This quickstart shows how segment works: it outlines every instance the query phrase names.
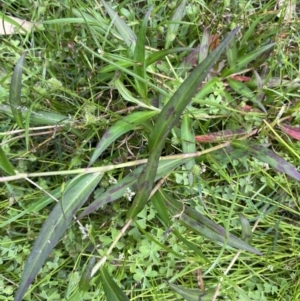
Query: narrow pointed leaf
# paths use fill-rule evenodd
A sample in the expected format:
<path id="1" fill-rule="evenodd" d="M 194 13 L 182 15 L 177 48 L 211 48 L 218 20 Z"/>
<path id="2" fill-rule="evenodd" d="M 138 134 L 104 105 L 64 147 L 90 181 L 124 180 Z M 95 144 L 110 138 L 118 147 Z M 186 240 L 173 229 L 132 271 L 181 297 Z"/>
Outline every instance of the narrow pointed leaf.
<path id="1" fill-rule="evenodd" d="M 64 233 L 70 224 L 74 215 L 77 211 L 85 202 L 93 191 L 103 176 L 103 173 L 93 173 L 95 174 L 82 175 L 72 181 L 66 189 L 61 202 L 56 204 L 43 226 L 28 258 L 25 266 L 20 284 L 15 296 L 14 301 L 22 301 L 24 295 L 41 268 L 50 253 L 57 244 Z"/>
<path id="2" fill-rule="evenodd" d="M 246 217 L 242 214 L 239 214 L 239 217 L 242 229 L 242 240 L 243 240 L 248 243 L 250 243 L 252 239 L 252 232 L 250 224 Z"/>
<path id="3" fill-rule="evenodd" d="M 222 72 L 222 76 L 225 77 L 226 77 L 232 74 L 240 71 L 249 63 L 255 59 L 261 54 L 266 51 L 272 48 L 275 44 L 276 43 L 272 43 L 254 51 L 243 56 L 238 58 L 234 65 L 229 68 L 224 69 Z"/>
<path id="4" fill-rule="evenodd" d="M 168 55 L 171 54 L 179 52 L 189 51 L 189 52 L 193 50 L 192 48 L 188 47 L 183 47 L 179 48 L 174 48 L 162 50 L 155 52 L 148 56 L 145 63 L 146 65 L 147 66 L 148 66 L 158 61 Z"/>
<path id="5" fill-rule="evenodd" d="M 100 269 L 100 276 L 103 287 L 107 300 L 112 301 L 129 301 L 128 297 L 125 294 L 113 279 L 113 278 L 108 272 L 105 267 L 106 266 L 102 266 Z"/>
<path id="6" fill-rule="evenodd" d="M 276 153 L 261 145 L 244 141 L 236 140 L 230 144 L 234 147 L 239 148 L 246 151 L 250 154 L 263 162 L 267 163 L 268 164 L 279 171 L 284 173 L 299 181 L 300 181 L 300 174 L 296 168 L 288 162 L 282 158 L 277 155 Z"/>
<path id="7" fill-rule="evenodd" d="M 226 50 L 227 60 L 230 67 L 232 67 L 236 64 L 238 57 L 237 50 L 236 39 L 232 39 L 229 44 Z"/>
<path id="8" fill-rule="evenodd" d="M 187 1 L 185 0 L 183 0 L 180 4 L 176 9 L 173 15 L 170 23 L 168 26 L 168 28 L 166 38 L 165 49 L 168 49 L 173 40 L 176 38 L 180 23 L 180 22 L 183 18 L 185 14 L 185 6 Z"/>
<path id="9" fill-rule="evenodd" d="M 239 28 L 237 28 L 231 32 L 213 52 L 197 67 L 193 71 L 185 81 L 181 85 L 162 110 L 153 129 L 153 131 L 149 138 L 149 146 L 150 156 L 147 164 L 140 176 L 138 182 L 138 190 L 132 205 L 127 213 L 127 219 L 133 218 L 142 210 L 150 195 L 154 180 L 156 175 L 159 159 L 167 137 L 173 127 L 179 119 L 185 108 L 189 104 L 197 89 L 205 78 L 210 70 L 235 34 L 238 32 Z"/>
<path id="10" fill-rule="evenodd" d="M 157 112 L 149 111 L 144 111 L 140 112 L 136 112 L 128 115 L 122 119 L 118 121 L 108 130 L 105 133 L 98 144 L 91 158 L 88 166 L 90 167 L 110 144 L 114 142 L 118 138 L 125 133 L 134 129 L 139 125 L 157 114 Z"/>
<path id="11" fill-rule="evenodd" d="M 148 11 L 144 19 L 140 28 L 134 52 L 134 60 L 138 63 L 134 65 L 134 72 L 138 75 L 144 79 L 146 79 L 146 74 L 145 53 L 146 33 L 148 20 L 152 11 L 153 7 L 151 7 Z M 145 100 L 147 99 L 147 85 L 146 83 L 139 80 L 136 77 L 134 78 L 137 90 L 140 96 Z"/>
<path id="12" fill-rule="evenodd" d="M 187 288 L 170 283 L 168 283 L 171 288 L 177 293 L 182 296 L 185 300 L 190 301 L 211 301 L 214 293 L 216 291 L 212 290 L 208 292 L 206 291 L 204 292 L 199 289 L 193 289 Z"/>
<path id="13" fill-rule="evenodd" d="M 95 211 L 101 207 L 120 198 L 124 196 L 127 188 L 130 188 L 135 193 L 137 189 L 137 184 L 138 178 L 140 174 L 144 169 L 144 165 L 138 167 L 116 184 L 108 189 L 98 198 L 93 202 L 80 214 L 78 218 L 80 219 L 85 216 Z M 186 159 L 178 159 L 176 160 L 171 160 L 161 161 L 159 164 L 156 177 L 156 181 L 173 170 L 173 169 L 186 162 Z"/>
<path id="14" fill-rule="evenodd" d="M 188 114 L 184 114 L 181 124 L 181 131 L 182 149 L 183 153 L 192 153 L 196 152 L 196 146 L 194 136 L 194 131 L 192 125 L 192 121 L 189 116 Z M 191 158 L 185 163 L 185 167 L 187 171 L 189 171 L 188 175 L 188 179 L 190 187 L 192 187 L 194 182 L 194 176 L 192 172 L 191 172 L 193 168 L 195 165 L 195 158 Z"/>
<path id="15" fill-rule="evenodd" d="M 247 243 L 235 236 L 229 233 L 222 227 L 209 219 L 197 211 L 190 207 L 184 207 L 184 213 L 182 213 L 182 204 L 177 201 L 169 194 L 164 191 L 162 193 L 166 201 L 168 210 L 170 211 L 172 215 L 176 215 L 180 214 L 180 221 L 194 231 L 213 241 L 216 241 L 227 244 L 229 246 L 237 249 L 241 249 L 261 256 L 261 252 L 251 246 Z"/>
<path id="16" fill-rule="evenodd" d="M 136 42 L 136 36 L 129 26 L 128 26 L 124 20 L 120 18 L 116 12 L 103 0 L 101 0 L 102 3 L 108 13 L 114 24 L 117 30 L 124 41 L 128 47 L 134 47 Z"/>
<path id="17" fill-rule="evenodd" d="M 243 97 L 247 98 L 249 100 L 255 104 L 265 113 L 267 113 L 266 109 L 265 108 L 262 104 L 257 98 L 251 90 L 243 83 L 239 81 L 233 80 L 234 79 L 227 78 L 227 81 L 230 87 Z"/>
<path id="18" fill-rule="evenodd" d="M 89 261 L 86 266 L 80 279 L 79 284 L 79 289 L 82 291 L 88 291 L 90 287 L 91 283 L 90 283 L 92 278 L 91 273 L 96 261 L 96 257 L 94 255 Z"/>
<path id="19" fill-rule="evenodd" d="M 22 128 L 24 127 L 23 122 L 23 118 L 21 108 L 22 108 L 21 99 L 22 77 L 22 71 L 25 57 L 27 53 L 25 51 L 19 59 L 15 67 L 11 81 L 10 87 L 9 100 L 11 108 L 12 113 L 18 126 Z"/>
<path id="20" fill-rule="evenodd" d="M 9 175 L 15 175 L 14 167 L 13 166 L 8 159 L 5 153 L 0 146 L 0 169 L 5 173 Z"/>

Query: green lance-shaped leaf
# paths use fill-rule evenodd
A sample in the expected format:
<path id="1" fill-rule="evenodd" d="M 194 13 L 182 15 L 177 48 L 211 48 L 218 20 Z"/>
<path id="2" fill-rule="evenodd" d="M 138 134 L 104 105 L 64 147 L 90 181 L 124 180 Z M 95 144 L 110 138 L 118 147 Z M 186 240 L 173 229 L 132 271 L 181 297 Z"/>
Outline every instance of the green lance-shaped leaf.
<path id="1" fill-rule="evenodd" d="M 133 171 L 116 184 L 108 189 L 98 198 L 93 202 L 80 214 L 78 218 L 80 219 L 85 216 L 95 211 L 101 207 L 120 198 L 124 196 L 127 188 L 135 192 L 137 188 L 137 181 L 140 174 L 144 168 L 144 165 L 140 166 Z M 155 180 L 157 180 L 167 174 L 180 165 L 186 162 L 187 159 L 178 159 L 174 160 L 168 160 L 159 162 L 159 164 Z"/>
<path id="2" fill-rule="evenodd" d="M 94 255 L 89 261 L 86 266 L 83 272 L 79 282 L 79 289 L 82 291 L 88 291 L 90 287 L 91 283 L 92 276 L 91 275 L 92 269 L 94 266 L 96 261 L 96 257 Z"/>
<path id="3" fill-rule="evenodd" d="M 103 287 L 107 300 L 112 301 L 129 301 L 129 299 L 126 295 L 116 283 L 113 279 L 113 278 L 108 272 L 105 267 L 106 266 L 102 266 L 100 269 L 100 276 Z"/>
<path id="4" fill-rule="evenodd" d="M 153 183 L 156 175 L 159 159 L 167 137 L 169 133 L 180 117 L 186 107 L 190 102 L 196 91 L 225 48 L 236 33 L 238 32 L 239 28 L 234 29 L 208 57 L 197 67 L 193 71 L 185 81 L 181 85 L 160 113 L 149 139 L 149 148 L 150 154 L 148 162 L 141 174 L 138 180 L 138 190 L 132 205 L 127 214 L 127 218 L 133 218 L 142 210 L 150 195 Z"/>
<path id="5" fill-rule="evenodd" d="M 187 1 L 185 0 L 183 0 L 180 4 L 176 9 L 173 15 L 170 23 L 168 26 L 168 28 L 166 38 L 165 49 L 168 49 L 173 40 L 175 39 L 179 28 L 180 23 L 183 18 L 185 14 L 185 6 Z"/>
<path id="6" fill-rule="evenodd" d="M 27 53 L 25 51 L 19 59 L 15 67 L 11 81 L 10 87 L 9 100 L 11 108 L 12 113 L 19 127 L 24 127 L 23 122 L 23 118 L 21 108 L 22 108 L 21 99 L 22 76 L 22 71 L 25 57 Z"/>
<path id="7" fill-rule="evenodd" d="M 243 83 L 242 82 L 233 80 L 234 79 L 227 78 L 227 81 L 230 87 L 243 97 L 247 98 L 249 100 L 255 104 L 265 113 L 267 113 L 266 109 L 264 107 L 251 90 Z"/>
<path id="8" fill-rule="evenodd" d="M 189 47 L 181 47 L 179 48 L 174 48 L 162 50 L 155 52 L 151 54 L 147 57 L 146 62 L 145 61 L 146 66 L 148 66 L 154 63 L 168 55 L 171 54 L 179 52 L 189 51 L 189 52 L 193 50 L 193 48 Z"/>
<path id="9" fill-rule="evenodd" d="M 134 72 L 144 79 L 146 79 L 146 72 L 145 55 L 145 51 L 146 33 L 148 20 L 152 11 L 153 7 L 151 7 L 148 11 L 145 17 L 139 30 L 139 33 L 137 37 L 137 40 L 134 52 L 134 59 L 137 64 L 134 64 Z M 134 81 L 135 79 L 136 88 L 140 96 L 145 100 L 147 99 L 147 86 L 146 82 L 139 81 L 135 76 Z"/>
<path id="10" fill-rule="evenodd" d="M 136 35 L 126 23 L 123 19 L 121 19 L 115 11 L 103 0 L 101 0 L 102 3 L 108 13 L 114 24 L 117 30 L 128 47 L 131 47 L 132 50 L 134 46 L 135 48 L 136 39 Z"/>
<path id="11" fill-rule="evenodd" d="M 48 256 L 68 227 L 77 211 L 83 205 L 95 188 L 103 176 L 103 173 L 93 173 L 95 174 L 81 175 L 74 179 L 66 189 L 61 202 L 56 204 L 43 226 L 28 258 L 25 266 L 20 284 L 15 296 L 14 301 L 22 301 L 24 295 L 41 268 Z"/>
<path id="12" fill-rule="evenodd" d="M 261 145 L 245 141 L 236 140 L 231 143 L 232 146 L 243 150 L 247 152 L 247 153 L 268 164 L 279 171 L 284 173 L 290 176 L 299 181 L 300 181 L 300 174 L 296 168 L 288 162 L 282 158 L 277 155 L 276 153 Z"/>
<path id="13" fill-rule="evenodd" d="M 239 214 L 239 217 L 242 229 L 242 240 L 243 240 L 248 243 L 250 243 L 252 239 L 252 232 L 251 227 L 249 222 L 245 216 L 241 214 Z"/>
<path id="14" fill-rule="evenodd" d="M 254 254 L 261 255 L 261 252 L 251 246 L 247 243 L 235 236 L 229 233 L 222 227 L 209 219 L 197 211 L 192 208 L 187 206 L 183 208 L 182 204 L 174 199 L 170 194 L 163 192 L 164 197 L 165 197 L 168 209 L 172 215 L 180 215 L 179 219 L 183 224 L 187 226 L 194 231 L 213 241 L 224 243 L 233 248 L 245 250 Z M 184 209 L 184 212 L 181 211 Z"/>
<path id="15" fill-rule="evenodd" d="M 199 289 L 193 289 L 187 288 L 180 286 L 175 285 L 171 283 L 168 283 L 171 288 L 177 293 L 182 296 L 185 300 L 190 301 L 211 301 L 214 294 L 215 290 L 205 291 L 204 292 Z"/>
<path id="16" fill-rule="evenodd" d="M 188 114 L 184 114 L 181 124 L 181 133 L 182 149 L 183 153 L 192 153 L 196 152 L 195 136 L 194 131 L 192 125 L 192 121 L 189 116 Z M 190 187 L 192 187 L 194 182 L 194 178 L 193 176 L 192 169 L 195 165 L 195 158 L 190 158 L 186 164 L 185 162 L 185 167 L 188 172 L 188 179 Z"/>
<path id="17" fill-rule="evenodd" d="M 236 63 L 238 58 L 237 51 L 236 39 L 235 38 L 231 40 L 226 50 L 227 60 L 230 67 L 234 67 L 235 63 Z"/>
<path id="18" fill-rule="evenodd" d="M 0 146 L 0 169 L 5 173 L 9 175 L 15 175 L 14 167 L 13 166 L 8 159 L 5 153 Z"/>
<path id="19" fill-rule="evenodd" d="M 262 47 L 249 53 L 244 55 L 244 56 L 237 58 L 236 62 L 231 66 L 229 68 L 225 68 L 222 72 L 222 77 L 226 77 L 232 74 L 240 71 L 249 63 L 258 57 L 259 55 L 273 47 L 276 44 L 274 43 L 267 45 Z"/>
<path id="20" fill-rule="evenodd" d="M 125 133 L 134 129 L 139 125 L 159 113 L 158 112 L 148 111 L 143 111 L 141 112 L 136 112 L 128 115 L 122 119 L 118 121 L 108 130 L 105 133 L 98 144 L 91 158 L 88 166 L 90 167 L 97 159 L 103 152 L 106 148 L 118 138 Z"/>

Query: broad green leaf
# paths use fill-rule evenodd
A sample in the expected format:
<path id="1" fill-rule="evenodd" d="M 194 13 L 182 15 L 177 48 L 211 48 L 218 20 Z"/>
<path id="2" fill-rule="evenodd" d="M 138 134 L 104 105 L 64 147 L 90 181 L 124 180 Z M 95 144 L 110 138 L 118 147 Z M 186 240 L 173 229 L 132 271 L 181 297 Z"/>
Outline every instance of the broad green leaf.
<path id="1" fill-rule="evenodd" d="M 136 36 L 129 26 L 128 26 L 124 20 L 120 18 L 116 12 L 103 0 L 101 0 L 102 3 L 108 13 L 114 24 L 119 33 L 126 44 L 126 45 L 132 49 L 134 49 L 136 41 Z"/>
<path id="2" fill-rule="evenodd" d="M 106 148 L 118 138 L 125 133 L 134 129 L 138 126 L 144 122 L 159 113 L 155 111 L 143 111 L 141 112 L 135 112 L 128 115 L 122 119 L 118 121 L 108 130 L 105 133 L 98 144 L 91 158 L 88 166 L 90 167 L 97 159 L 103 152 Z"/>
<path id="3" fill-rule="evenodd" d="M 81 175 L 75 178 L 66 189 L 61 201 L 54 207 L 44 224 L 35 242 L 32 250 L 27 260 L 23 273 L 21 281 L 15 296 L 14 301 L 22 301 L 25 294 L 28 288 L 38 273 L 51 251 L 55 247 L 70 224 L 74 215 L 77 211 L 85 202 L 98 184 L 104 173 L 95 173 L 93 174 Z"/>
<path id="4" fill-rule="evenodd" d="M 263 112 L 267 114 L 267 112 L 265 108 L 262 104 L 256 97 L 252 91 L 243 83 L 242 82 L 233 80 L 234 79 L 227 78 L 227 81 L 230 87 L 243 97 L 247 98 L 249 100 L 258 106 Z"/>
<path id="5" fill-rule="evenodd" d="M 184 287 L 175 285 L 171 283 L 168 283 L 169 286 L 177 293 L 182 296 L 185 300 L 190 301 L 211 301 L 215 291 L 213 290 L 208 291 L 204 291 L 204 292 L 199 289 L 195 289 L 185 288 Z"/>
<path id="6" fill-rule="evenodd" d="M 195 68 L 185 81 L 181 85 L 165 106 L 159 115 L 159 116 L 148 141 L 150 155 L 148 162 L 138 180 L 138 190 L 132 205 L 127 213 L 127 218 L 129 219 L 133 218 L 142 210 L 150 195 L 157 170 L 159 159 L 167 137 L 173 127 L 180 118 L 185 108 L 189 104 L 197 89 L 205 78 L 210 70 L 218 59 L 222 52 L 239 29 L 239 27 L 230 33 L 219 45 L 199 66 Z"/>
<path id="7" fill-rule="evenodd" d="M 107 300 L 112 301 L 129 301 L 129 299 L 126 295 L 116 283 L 111 275 L 110 276 L 108 272 L 105 267 L 106 266 L 102 266 L 100 269 L 100 274 L 101 280 L 103 287 Z"/>
<path id="8" fill-rule="evenodd" d="M 240 46 L 242 47 L 245 46 L 249 39 L 250 38 L 253 36 L 255 28 L 261 21 L 263 17 L 259 17 L 253 22 L 252 22 L 248 30 L 244 33 L 243 34 L 242 38 L 240 42 Z"/>
<path id="9" fill-rule="evenodd" d="M 232 146 L 243 150 L 247 152 L 247 153 L 268 164 L 279 171 L 284 173 L 299 181 L 300 181 L 300 174 L 296 168 L 288 162 L 282 158 L 280 157 L 274 152 L 263 146 L 258 144 L 245 141 L 236 140 L 231 143 Z"/>
<path id="10" fill-rule="evenodd" d="M 194 231 L 213 241 L 217 241 L 226 244 L 231 247 L 244 250 L 261 256 L 261 252 L 254 248 L 247 243 L 235 236 L 229 233 L 227 233 L 225 229 L 219 225 L 215 223 L 200 213 L 192 208 L 187 206 L 184 208 L 184 212 L 182 212 L 183 208 L 181 203 L 177 201 L 169 194 L 163 191 L 163 194 L 167 204 L 166 206 L 172 215 L 180 215 L 179 220 L 183 222 L 183 224 L 187 226 Z"/>
<path id="11" fill-rule="evenodd" d="M 5 173 L 9 175 L 15 175 L 14 167 L 13 166 L 8 159 L 5 153 L 0 146 L 0 169 Z"/>
<path id="12" fill-rule="evenodd" d="M 146 35 L 148 19 L 149 19 L 153 7 L 151 7 L 146 14 L 139 30 L 139 33 L 137 37 L 137 40 L 134 52 L 134 59 L 136 63 L 133 67 L 134 68 L 134 72 L 144 79 L 146 79 L 146 72 L 145 55 L 145 51 Z M 147 85 L 145 81 L 139 81 L 135 76 L 134 81 L 135 79 L 136 88 L 139 94 L 142 98 L 142 99 L 147 100 Z"/>
<path id="13" fill-rule="evenodd" d="M 28 52 L 24 52 L 19 59 L 14 69 L 13 75 L 11 80 L 9 96 L 9 100 L 11 108 L 12 113 L 18 126 L 22 128 L 24 127 L 23 123 L 22 110 L 21 96 L 22 80 L 22 71 L 25 57 L 27 53 Z"/>
<path id="14" fill-rule="evenodd" d="M 259 55 L 273 47 L 276 44 L 274 43 L 267 45 L 260 48 L 242 56 L 243 57 L 238 57 L 234 65 L 229 67 L 230 68 L 225 68 L 222 72 L 222 77 L 227 77 L 232 74 L 240 71 L 249 63 L 258 57 Z"/>
<path id="15" fill-rule="evenodd" d="M 185 115 L 184 113 L 181 123 L 181 133 L 182 149 L 183 153 L 192 153 L 196 152 L 195 136 L 194 131 L 192 125 L 192 121 L 187 113 Z M 192 170 L 195 165 L 195 158 L 191 158 L 185 163 L 185 167 L 188 172 L 188 179 L 190 187 L 193 187 L 194 180 L 194 176 L 192 172 Z"/>
<path id="16" fill-rule="evenodd" d="M 109 188 L 98 198 L 94 201 L 80 214 L 78 218 L 80 219 L 85 216 L 95 211 L 101 207 L 120 198 L 124 196 L 127 188 L 130 188 L 131 191 L 136 192 L 138 178 L 144 167 L 143 165 L 137 168 L 113 186 Z M 178 159 L 176 160 L 171 160 L 161 161 L 157 170 L 156 181 L 162 177 L 172 171 L 173 169 L 186 162 L 186 159 Z"/>
<path id="17" fill-rule="evenodd" d="M 176 38 L 180 23 L 182 20 L 185 14 L 185 12 L 186 0 L 183 0 L 180 4 L 176 9 L 169 24 L 168 23 L 168 28 L 166 38 L 165 49 L 168 49 L 173 40 Z"/>
<path id="18" fill-rule="evenodd" d="M 94 267 L 96 261 L 96 257 L 94 255 L 89 261 L 86 266 L 83 272 L 79 282 L 79 289 L 82 291 L 88 291 L 90 287 L 91 283 L 90 284 L 92 276 L 91 275 L 92 268 Z"/>

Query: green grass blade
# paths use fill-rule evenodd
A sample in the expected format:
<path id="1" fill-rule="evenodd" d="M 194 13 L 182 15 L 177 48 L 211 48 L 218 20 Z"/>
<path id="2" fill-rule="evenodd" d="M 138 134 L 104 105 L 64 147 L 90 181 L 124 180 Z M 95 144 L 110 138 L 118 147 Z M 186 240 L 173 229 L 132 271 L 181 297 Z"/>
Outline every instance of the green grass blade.
<path id="1" fill-rule="evenodd" d="M 267 114 L 267 111 L 260 101 L 259 101 L 251 90 L 243 83 L 239 81 L 234 80 L 229 78 L 227 78 L 227 81 L 230 87 L 239 94 L 243 97 L 247 98 L 248 99 L 259 107 L 263 112 Z"/>
<path id="2" fill-rule="evenodd" d="M 129 301 L 128 297 L 125 294 L 113 279 L 113 278 L 108 272 L 104 266 L 103 265 L 100 269 L 100 276 L 103 287 L 107 300 L 112 301 Z"/>
<path id="3" fill-rule="evenodd" d="M 90 287 L 90 284 L 92 277 L 91 275 L 92 269 L 96 262 L 96 258 L 97 257 L 93 256 L 86 265 L 86 266 L 83 272 L 79 282 L 79 289 L 82 291 L 88 291 Z"/>
<path id="4" fill-rule="evenodd" d="M 229 68 L 224 69 L 222 72 L 222 77 L 226 77 L 232 74 L 240 71 L 249 63 L 255 59 L 261 54 L 270 49 L 276 44 L 274 43 L 267 45 L 262 47 L 262 48 L 255 50 L 243 56 L 238 58 L 234 65 Z"/>
<path id="5" fill-rule="evenodd" d="M 22 71 L 25 57 L 27 53 L 28 52 L 24 52 L 19 59 L 14 69 L 13 75 L 11 81 L 9 97 L 9 100 L 11 108 L 12 113 L 18 126 L 22 128 L 24 127 L 23 122 L 23 118 L 21 110 L 22 106 L 21 99 L 22 77 Z"/>
<path id="6" fill-rule="evenodd" d="M 199 289 L 193 289 L 187 288 L 170 283 L 167 284 L 177 293 L 182 296 L 185 300 L 190 301 L 211 301 L 214 293 L 214 289 L 212 292 L 204 292 Z"/>
<path id="7" fill-rule="evenodd" d="M 147 57 L 146 62 L 145 61 L 146 66 L 148 66 L 156 62 L 161 59 L 170 54 L 176 53 L 178 52 L 189 51 L 189 52 L 193 50 L 191 47 L 178 47 L 180 48 L 175 48 L 163 50 L 158 51 L 153 53 Z"/>
<path id="8" fill-rule="evenodd" d="M 196 152 L 195 136 L 194 131 L 192 125 L 192 121 L 188 114 L 187 113 L 183 115 L 183 116 L 181 124 L 181 131 L 182 149 L 183 153 L 192 153 Z M 188 179 L 190 187 L 193 187 L 194 180 L 194 176 L 193 175 L 192 170 L 195 165 L 195 158 L 191 158 L 185 163 L 185 167 L 188 172 Z"/>
<path id="9" fill-rule="evenodd" d="M 170 23 L 168 26 L 168 28 L 166 38 L 165 49 L 168 49 L 170 45 L 173 41 L 176 38 L 180 23 L 183 18 L 185 14 L 185 12 L 186 0 L 183 0 L 180 4 L 176 9 L 173 15 Z"/>
<path id="10" fill-rule="evenodd" d="M 145 168 L 141 174 L 138 181 L 138 191 L 132 205 L 127 214 L 127 218 L 133 218 L 142 210 L 150 195 L 152 187 L 155 177 L 158 165 L 158 161 L 165 143 L 166 138 L 173 127 L 180 117 L 186 107 L 190 102 L 200 84 L 205 78 L 210 70 L 218 59 L 222 52 L 239 29 L 239 27 L 231 32 L 209 56 L 197 67 L 193 71 L 185 81 L 181 85 L 163 109 L 160 114 L 155 125 L 152 133 L 149 139 L 149 148 L 150 154 L 148 162 Z"/>
<path id="11" fill-rule="evenodd" d="M 119 137 L 125 133 L 129 131 L 133 130 L 138 126 L 144 122 L 159 113 L 158 112 L 148 111 L 144 111 L 142 112 L 137 112 L 130 114 L 122 119 L 118 121 L 108 130 L 106 132 L 101 139 L 96 148 L 90 160 L 88 167 L 92 165 L 108 146 L 112 143 Z"/>
<path id="12" fill-rule="evenodd" d="M 57 244 L 71 222 L 74 215 L 77 211 L 85 202 L 93 191 L 103 176 L 103 173 L 96 173 L 94 174 L 82 175 L 72 181 L 69 187 L 67 187 L 61 202 L 56 204 L 42 228 L 31 252 L 28 258 L 25 266 L 20 284 L 15 296 L 14 301 L 22 301 L 24 295 L 41 268 L 51 251 Z"/>
<path id="13" fill-rule="evenodd" d="M 231 40 L 226 50 L 227 60 L 230 67 L 230 68 L 235 66 L 236 63 L 238 59 L 237 49 L 236 40 L 235 38 Z"/>
<path id="14" fill-rule="evenodd" d="M 15 175 L 14 167 L 13 166 L 8 159 L 5 153 L 1 147 L 0 148 L 0 169 L 5 173 L 9 175 Z"/>
<path id="15" fill-rule="evenodd" d="M 132 49 L 135 49 L 131 47 L 135 47 L 136 39 L 137 39 L 135 34 L 123 19 L 121 19 L 115 11 L 103 0 L 101 0 L 102 3 L 113 22 L 117 30 L 126 44 L 126 45 Z"/>
<path id="16" fill-rule="evenodd" d="M 249 222 L 245 216 L 241 214 L 239 214 L 239 217 L 242 229 L 242 240 L 243 240 L 248 243 L 250 243 L 252 239 L 252 232 L 251 227 Z"/>
<path id="17" fill-rule="evenodd" d="M 146 34 L 147 28 L 147 24 L 153 8 L 152 6 L 148 11 L 141 25 L 137 39 L 135 48 L 134 53 L 134 59 L 136 63 L 135 65 L 134 63 L 134 72 L 144 79 L 146 79 L 146 74 L 145 53 Z M 135 82 L 137 91 L 142 98 L 142 99 L 147 100 L 147 85 L 145 81 L 139 81 L 135 76 L 134 78 Z"/>

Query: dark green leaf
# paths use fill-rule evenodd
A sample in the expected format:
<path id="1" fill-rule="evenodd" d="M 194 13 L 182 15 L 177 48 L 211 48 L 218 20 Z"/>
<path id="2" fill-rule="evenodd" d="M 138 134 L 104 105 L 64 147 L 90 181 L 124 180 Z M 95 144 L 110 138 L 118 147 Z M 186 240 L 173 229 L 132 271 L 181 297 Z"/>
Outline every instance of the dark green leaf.
<path id="1" fill-rule="evenodd" d="M 61 202 L 56 204 L 42 228 L 31 252 L 27 260 L 23 273 L 21 281 L 15 296 L 14 301 L 22 301 L 24 295 L 41 268 L 48 256 L 68 227 L 77 211 L 85 202 L 93 191 L 103 176 L 103 173 L 96 173 L 94 174 L 81 175 L 73 180 L 66 189 Z"/>
<path id="2" fill-rule="evenodd" d="M 299 181 L 300 181 L 300 174 L 296 168 L 288 162 L 282 158 L 277 155 L 276 153 L 261 145 L 245 141 L 236 140 L 231 143 L 232 146 L 243 150 L 260 160 L 268 164 L 279 171 L 284 173 L 290 176 Z"/>
<path id="3" fill-rule="evenodd" d="M 23 123 L 22 110 L 21 96 L 22 80 L 22 71 L 25 57 L 27 53 L 25 51 L 19 59 L 15 67 L 11 81 L 9 97 L 10 104 L 12 113 L 19 127 L 23 128 L 24 127 Z"/>
<path id="4" fill-rule="evenodd" d="M 149 148 L 150 154 L 148 162 L 141 174 L 138 181 L 138 190 L 132 205 L 127 214 L 128 219 L 133 218 L 142 210 L 150 195 L 154 180 L 156 175 L 159 159 L 167 137 L 169 133 L 180 117 L 186 107 L 190 102 L 196 91 L 227 45 L 240 28 L 237 28 L 231 32 L 209 56 L 197 67 L 193 71 L 185 81 L 181 85 L 160 113 L 149 140 Z"/>
<path id="5" fill-rule="evenodd" d="M 114 278 L 110 275 L 109 274 L 104 265 L 100 269 L 100 275 L 103 286 L 103 287 L 107 300 L 112 301 L 129 301 L 129 299 L 116 283 L 113 279 Z"/>
<path id="6" fill-rule="evenodd" d="M 101 139 L 96 148 L 91 158 L 88 166 L 90 167 L 97 159 L 109 145 L 115 141 L 119 137 L 125 133 L 134 129 L 141 124 L 150 118 L 159 113 L 155 111 L 143 111 L 141 112 L 136 112 L 128 115 L 122 119 L 118 121 L 108 130 L 106 132 Z"/>
<path id="7" fill-rule="evenodd" d="M 145 51 L 146 33 L 148 20 L 152 11 L 153 7 L 151 7 L 146 14 L 139 31 L 139 33 L 137 37 L 137 40 L 134 52 L 134 59 L 136 63 L 133 67 L 134 67 L 134 72 L 144 79 L 146 79 L 146 72 L 145 55 Z M 138 80 L 136 77 L 134 78 L 137 90 L 141 97 L 145 100 L 147 99 L 147 86 L 146 82 Z"/>

